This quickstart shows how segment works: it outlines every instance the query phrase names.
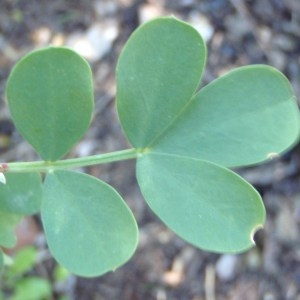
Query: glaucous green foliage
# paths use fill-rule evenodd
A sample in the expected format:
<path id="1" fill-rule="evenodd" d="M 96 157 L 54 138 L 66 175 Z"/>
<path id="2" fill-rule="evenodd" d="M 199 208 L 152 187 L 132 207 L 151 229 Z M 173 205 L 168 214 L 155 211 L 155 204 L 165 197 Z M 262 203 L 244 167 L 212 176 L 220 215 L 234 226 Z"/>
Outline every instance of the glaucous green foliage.
<path id="1" fill-rule="evenodd" d="M 136 158 L 136 173 L 139 186 L 146 201 L 155 214 L 171 229 L 185 240 L 199 248 L 215 252 L 241 252 L 253 246 L 253 234 L 265 223 L 265 209 L 259 193 L 247 182 L 228 168 L 251 165 L 265 161 L 289 149 L 299 140 L 299 112 L 291 86 L 283 74 L 271 67 L 263 65 L 255 65 L 238 68 L 198 90 L 206 61 L 206 47 L 199 33 L 189 25 L 172 17 L 157 18 L 143 25 L 131 35 L 120 56 L 116 69 L 117 89 L 117 109 L 124 132 L 133 148 L 108 154 L 70 160 L 60 160 L 86 132 L 90 122 L 93 110 L 91 69 L 81 57 L 71 50 L 59 47 L 51 47 L 30 53 L 17 63 L 8 79 L 6 94 L 13 121 L 20 133 L 33 147 L 44 161 L 28 163 L 8 163 L 3 170 L 7 180 L 6 184 L 0 183 L 0 246 L 13 246 L 15 241 L 12 229 L 21 216 L 40 211 L 50 251 L 57 260 L 70 271 L 81 276 L 98 276 L 115 269 L 129 260 L 137 247 L 138 233 L 136 222 L 130 210 L 119 194 L 107 184 L 91 176 L 64 168 Z M 46 173 L 43 184 L 40 173 Z"/>
<path id="2" fill-rule="evenodd" d="M 16 127 L 21 134 L 34 148 L 45 161 L 53 161 L 60 158 L 69 151 L 72 146 L 81 138 L 88 128 L 91 120 L 93 108 L 93 90 L 91 70 L 87 62 L 71 50 L 67 49 L 61 50 L 50 47 L 29 54 L 20 61 L 12 71 L 8 80 L 6 92 L 10 111 Z"/>

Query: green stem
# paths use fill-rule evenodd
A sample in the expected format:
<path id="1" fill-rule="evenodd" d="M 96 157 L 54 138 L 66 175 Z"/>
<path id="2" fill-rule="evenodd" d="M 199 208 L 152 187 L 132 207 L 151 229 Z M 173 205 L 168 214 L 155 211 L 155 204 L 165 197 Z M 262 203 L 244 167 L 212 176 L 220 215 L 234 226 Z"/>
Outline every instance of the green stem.
<path id="1" fill-rule="evenodd" d="M 102 154 L 84 157 L 54 161 L 54 162 L 43 161 L 29 162 L 15 162 L 4 164 L 2 166 L 5 172 L 48 172 L 52 170 L 74 168 L 87 166 L 108 163 L 137 158 L 142 151 L 138 149 L 133 148 L 131 149 L 122 150 L 109 153 Z"/>

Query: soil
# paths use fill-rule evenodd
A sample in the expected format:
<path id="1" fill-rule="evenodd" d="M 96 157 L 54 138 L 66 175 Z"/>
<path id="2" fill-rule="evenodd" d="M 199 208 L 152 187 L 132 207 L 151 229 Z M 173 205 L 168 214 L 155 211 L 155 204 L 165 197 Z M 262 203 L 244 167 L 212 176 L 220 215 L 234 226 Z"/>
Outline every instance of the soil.
<path id="1" fill-rule="evenodd" d="M 250 64 L 269 64 L 281 70 L 292 83 L 296 96 L 300 100 L 300 0 L 176 0 L 172 1 L 162 0 L 137 1 L 129 0 L 81 0 L 77 1 L 67 0 L 0 0 L 0 160 L 5 162 L 20 160 L 27 161 L 37 159 L 31 147 L 18 134 L 12 125 L 4 99 L 5 84 L 11 68 L 20 57 L 33 49 L 49 45 L 66 45 L 76 48 L 82 42 L 92 47 L 92 51 L 82 50 L 93 68 L 95 91 L 95 115 L 91 128 L 81 142 L 72 151 L 68 157 L 108 152 L 129 147 L 119 124 L 115 108 L 115 65 L 121 49 L 131 33 L 139 24 L 157 16 L 172 14 L 190 23 L 200 30 L 207 42 L 208 52 L 207 69 L 204 78 L 204 84 L 235 67 Z M 124 266 L 111 273 L 95 279 L 87 279 L 71 276 L 59 287 L 53 283 L 53 300 L 63 295 L 76 300 L 145 300 L 230 300 L 238 299 L 253 300 L 300 299 L 300 158 L 299 146 L 279 158 L 261 166 L 236 170 L 255 186 L 263 197 L 267 212 L 267 220 L 264 229 L 256 234 L 257 247 L 238 255 L 213 254 L 196 249 L 183 241 L 164 226 L 145 204 L 136 183 L 134 161 L 86 168 L 85 171 L 109 183 L 117 189 L 132 209 L 140 227 L 140 242 L 134 257 Z M 53 260 L 45 259 L 35 268 L 34 273 L 53 282 Z M 45 245 L 41 241 L 42 232 L 36 245 L 44 251 Z M 111 32 L 107 36 L 102 32 Z"/>

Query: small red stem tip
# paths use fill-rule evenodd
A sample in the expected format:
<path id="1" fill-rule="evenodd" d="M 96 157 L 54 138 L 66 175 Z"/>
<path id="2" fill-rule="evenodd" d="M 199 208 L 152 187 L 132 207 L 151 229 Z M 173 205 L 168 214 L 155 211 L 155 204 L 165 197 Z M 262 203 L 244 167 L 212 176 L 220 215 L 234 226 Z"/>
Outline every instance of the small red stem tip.
<path id="1" fill-rule="evenodd" d="M 2 173 L 8 170 L 8 168 L 9 168 L 7 163 L 1 163 L 0 166 L 0 172 Z"/>

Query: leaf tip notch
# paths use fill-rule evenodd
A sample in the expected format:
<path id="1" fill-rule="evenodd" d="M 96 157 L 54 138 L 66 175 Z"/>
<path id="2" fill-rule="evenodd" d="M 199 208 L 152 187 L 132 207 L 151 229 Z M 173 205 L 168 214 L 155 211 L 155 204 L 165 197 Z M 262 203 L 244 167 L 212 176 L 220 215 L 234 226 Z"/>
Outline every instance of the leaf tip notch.
<path id="1" fill-rule="evenodd" d="M 258 231 L 263 230 L 264 227 L 263 224 L 259 224 L 257 225 L 251 230 L 250 235 L 250 240 L 252 244 L 252 246 L 255 246 L 256 244 L 255 240 L 255 236 Z"/>

